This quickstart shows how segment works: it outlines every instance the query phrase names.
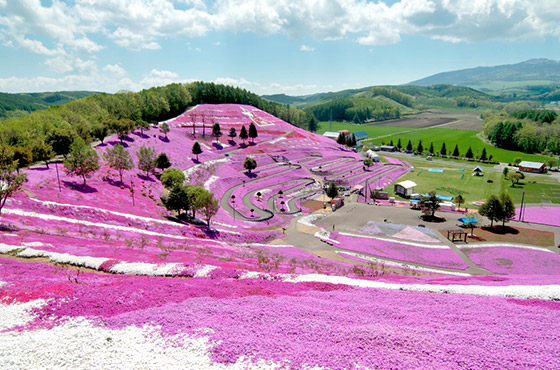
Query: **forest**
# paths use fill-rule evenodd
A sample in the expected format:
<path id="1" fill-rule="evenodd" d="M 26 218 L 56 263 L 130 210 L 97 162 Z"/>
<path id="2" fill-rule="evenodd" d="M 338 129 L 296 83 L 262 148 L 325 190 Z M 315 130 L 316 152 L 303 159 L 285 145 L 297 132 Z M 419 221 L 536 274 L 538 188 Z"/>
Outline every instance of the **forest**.
<path id="1" fill-rule="evenodd" d="M 493 113 L 487 112 L 483 114 L 484 124 L 482 129 L 484 134 L 492 143 L 498 147 L 511 150 L 519 150 L 528 153 L 538 153 L 560 155 L 560 119 L 557 113 L 551 110 L 528 110 L 522 110 L 509 113 L 502 111 L 498 113 Z"/>

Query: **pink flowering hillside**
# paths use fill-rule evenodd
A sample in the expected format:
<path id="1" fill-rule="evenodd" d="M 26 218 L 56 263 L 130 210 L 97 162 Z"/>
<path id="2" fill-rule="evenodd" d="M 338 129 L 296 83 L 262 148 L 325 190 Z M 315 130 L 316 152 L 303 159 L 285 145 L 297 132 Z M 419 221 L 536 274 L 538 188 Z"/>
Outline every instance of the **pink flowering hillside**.
<path id="1" fill-rule="evenodd" d="M 534 249 L 518 246 L 460 248 L 444 243 L 436 233 L 409 225 L 390 225 L 366 221 L 354 233 L 330 232 L 312 222 L 325 215 L 311 212 L 305 204 L 322 201 L 325 183 L 335 182 L 341 187 L 388 185 L 408 171 L 410 164 L 397 160 L 364 168 L 362 157 L 332 140 L 297 128 L 249 105 L 200 105 L 167 122 L 171 131 L 164 134 L 156 127 L 131 133 L 121 141 L 114 135 L 95 147 L 101 158 L 100 167 L 87 181 L 67 175 L 63 163 L 29 168 L 23 191 L 9 199 L 0 216 L 0 369 L 416 369 L 559 369 L 560 262 L 552 248 Z M 220 209 L 209 219 L 199 212 L 187 223 L 162 206 L 160 196 L 166 192 L 159 179 L 159 170 L 147 174 L 137 168 L 125 171 L 123 179 L 101 157 L 106 150 L 121 142 L 137 164 L 137 154 L 142 146 L 167 155 L 174 167 L 183 171 L 189 183 L 207 188 L 217 200 Z M 258 136 L 240 140 L 239 133 L 254 123 Z M 257 166 L 249 171 L 243 166 L 247 156 L 255 159 Z M 211 136 L 214 123 L 221 125 L 222 136 Z M 191 153 L 196 141 L 203 151 L 198 156 Z M 227 136 L 233 127 L 237 135 Z"/>

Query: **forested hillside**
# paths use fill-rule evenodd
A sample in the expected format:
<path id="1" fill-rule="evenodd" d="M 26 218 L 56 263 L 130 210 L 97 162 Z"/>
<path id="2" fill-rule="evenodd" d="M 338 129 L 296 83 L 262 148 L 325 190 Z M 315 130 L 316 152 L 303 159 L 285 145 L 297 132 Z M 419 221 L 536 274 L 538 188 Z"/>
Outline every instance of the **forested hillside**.
<path id="1" fill-rule="evenodd" d="M 75 100 L 81 99 L 94 94 L 96 92 L 84 91 L 60 91 L 58 92 L 28 93 L 11 94 L 11 93 L 0 93 L 0 119 L 11 118 L 15 118 L 34 111 L 45 109 L 53 105 L 62 105 Z"/>
<path id="2" fill-rule="evenodd" d="M 483 133 L 492 143 L 498 147 L 511 150 L 520 150 L 527 153 L 560 154 L 560 119 L 555 111 L 548 110 L 523 110 L 510 113 L 502 112 L 493 114 L 489 113 L 484 113 L 484 118 Z"/>
<path id="3" fill-rule="evenodd" d="M 136 93 L 128 92 L 113 94 L 97 94 L 62 105 L 57 105 L 19 117 L 0 122 L 0 145 L 12 146 L 18 154 L 21 167 L 27 166 L 31 161 L 44 161 L 56 154 L 66 155 L 72 142 L 78 137 L 88 143 L 95 139 L 102 140 L 111 133 L 117 133 L 120 138 L 124 137 L 133 130 L 148 128 L 150 123 L 165 120 L 183 113 L 190 106 L 205 103 L 227 103 L 248 104 L 268 112 L 288 122 L 302 126 L 308 123 L 307 113 L 299 109 L 264 100 L 257 95 L 242 89 L 210 83 L 196 82 L 188 84 L 180 84 L 176 83 L 161 87 L 150 88 Z M 206 122 L 211 126 L 213 122 Z"/>

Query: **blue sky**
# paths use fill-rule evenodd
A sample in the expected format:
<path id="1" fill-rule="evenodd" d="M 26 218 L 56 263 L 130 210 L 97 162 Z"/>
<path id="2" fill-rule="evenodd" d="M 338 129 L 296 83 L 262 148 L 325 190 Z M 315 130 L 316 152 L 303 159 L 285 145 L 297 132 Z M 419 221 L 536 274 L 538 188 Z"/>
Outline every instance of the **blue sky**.
<path id="1" fill-rule="evenodd" d="M 234 85 L 262 94 L 284 93 L 298 95 L 385 84 L 402 84 L 440 72 L 474 67 L 516 63 L 533 58 L 560 59 L 560 8 L 557 0 L 386 0 L 376 1 L 354 0 L 76 0 L 0 0 L 0 92 L 29 92 L 62 90 L 133 91 L 174 82 L 201 80 Z"/>

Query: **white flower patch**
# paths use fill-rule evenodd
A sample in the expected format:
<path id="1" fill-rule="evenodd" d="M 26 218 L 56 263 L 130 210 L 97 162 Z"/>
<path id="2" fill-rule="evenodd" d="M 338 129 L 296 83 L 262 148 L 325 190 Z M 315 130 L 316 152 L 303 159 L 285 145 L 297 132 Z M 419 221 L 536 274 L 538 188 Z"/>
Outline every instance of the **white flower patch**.
<path id="1" fill-rule="evenodd" d="M 432 268 L 426 268 L 415 265 L 416 264 L 403 263 L 395 261 L 388 261 L 378 258 L 361 254 L 360 253 L 336 251 L 334 252 L 342 256 L 347 255 L 353 256 L 374 263 L 381 264 L 388 267 L 393 267 L 404 268 L 417 271 L 428 272 L 458 276 L 471 276 L 471 274 L 441 270 Z"/>
<path id="2" fill-rule="evenodd" d="M 286 140 L 286 137 L 285 136 L 281 136 L 279 137 L 269 141 L 270 144 L 274 144 L 280 141 Z"/>
<path id="3" fill-rule="evenodd" d="M 207 277 L 211 271 L 212 271 L 217 268 L 217 266 L 211 265 L 204 265 L 203 267 L 199 268 L 196 272 L 193 277 Z"/>
<path id="4" fill-rule="evenodd" d="M 215 181 L 219 179 L 219 177 L 214 175 L 212 175 L 203 185 L 203 186 L 205 189 L 209 189 L 210 185 L 215 182 Z"/>
<path id="5" fill-rule="evenodd" d="M 48 257 L 50 256 L 50 252 L 42 250 L 40 250 L 32 248 L 25 248 L 16 254 L 20 257 L 28 258 L 43 257 Z"/>
<path id="6" fill-rule="evenodd" d="M 314 223 L 323 218 L 327 215 L 324 214 L 312 214 L 305 216 L 298 219 L 298 222 L 308 226 L 315 226 Z"/>
<path id="7" fill-rule="evenodd" d="M 60 253 L 41 250 L 30 248 L 26 248 L 16 254 L 20 257 L 28 258 L 41 257 L 46 257 L 50 259 L 50 261 L 60 263 L 66 264 L 70 264 L 76 266 L 82 266 L 93 269 L 98 270 L 103 263 L 109 260 L 108 258 L 99 257 L 79 256 L 72 255 L 65 253 Z"/>
<path id="8" fill-rule="evenodd" d="M 18 249 L 21 249 L 21 247 L 16 245 L 11 245 L 0 243 L 0 253 L 5 254 Z"/>
<path id="9" fill-rule="evenodd" d="M 334 243 L 336 244 L 340 244 L 340 242 L 332 239 L 330 239 L 330 232 L 324 229 L 322 229 L 314 234 L 315 237 L 320 239 L 326 242 Z"/>
<path id="10" fill-rule="evenodd" d="M 407 284 L 389 283 L 376 281 L 355 279 L 346 277 L 315 274 L 309 274 L 289 277 L 284 280 L 290 282 L 322 282 L 347 285 L 365 288 L 374 288 L 398 290 L 402 290 L 421 291 L 435 293 L 469 294 L 485 296 L 492 296 L 511 297 L 527 299 L 560 300 L 560 285 L 521 285 L 499 286 L 459 285 L 425 284 Z"/>
<path id="11" fill-rule="evenodd" d="M 111 267 L 109 271 L 112 273 L 125 274 L 138 275 L 161 276 L 171 276 L 176 275 L 183 270 L 183 264 L 177 263 L 169 263 L 161 265 L 148 263 L 138 262 L 121 262 Z"/>
<path id="12" fill-rule="evenodd" d="M 34 242 L 26 242 L 22 243 L 23 246 L 30 247 L 35 247 L 48 246 L 52 246 L 51 244 L 39 242 L 40 241 L 36 241 Z"/>
<path id="13" fill-rule="evenodd" d="M 158 327 L 148 326 L 141 328 L 130 326 L 120 330 L 103 328 L 94 325 L 83 317 L 66 321 L 62 324 L 51 329 L 42 329 L 31 331 L 0 333 L 0 357 L 3 370 L 20 369 L 58 369 L 62 368 L 75 369 L 200 369 L 223 370 L 260 369 L 268 370 L 281 368 L 280 364 L 262 360 L 254 362 L 248 359 L 241 358 L 235 364 L 222 364 L 211 361 L 210 355 L 211 341 L 200 333 L 194 336 L 181 333 L 173 336 L 162 337 Z"/>
<path id="14" fill-rule="evenodd" d="M 6 329 L 12 328 L 16 326 L 24 325 L 34 318 L 31 314 L 31 311 L 35 308 L 40 308 L 46 304 L 46 300 L 42 299 L 37 299 L 29 302 L 8 304 L 0 304 L 0 332 Z M 0 359 L 3 359 L 1 352 L 0 354 Z M 0 347 L 3 347 L 0 341 Z"/>

